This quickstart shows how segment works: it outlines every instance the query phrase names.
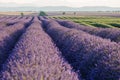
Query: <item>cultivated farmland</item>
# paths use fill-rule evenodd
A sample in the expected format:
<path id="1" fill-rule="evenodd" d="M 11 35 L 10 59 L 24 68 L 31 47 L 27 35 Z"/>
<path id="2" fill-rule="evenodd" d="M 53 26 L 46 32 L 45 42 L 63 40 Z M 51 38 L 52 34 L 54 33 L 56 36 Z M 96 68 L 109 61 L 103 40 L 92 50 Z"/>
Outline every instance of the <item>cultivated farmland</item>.
<path id="1" fill-rule="evenodd" d="M 116 25 L 116 21 L 113 22 L 112 20 L 107 22 L 100 20 L 100 21 L 95 20 L 95 19 L 90 22 L 88 17 L 88 22 L 84 23 L 85 22 L 76 17 L 63 17 L 60 18 L 56 17 L 52 17 L 52 19 L 47 17 L 35 16 L 1 16 L 0 19 L 0 80 L 120 80 L 120 39 L 119 18 L 117 23 Z M 97 26 L 93 25 L 92 25 L 94 20 L 98 25 L 98 23 L 102 23 L 104 22 L 104 24 Z M 84 17 L 83 20 L 85 20 Z"/>
<path id="2" fill-rule="evenodd" d="M 118 17 L 113 17 L 99 16 L 82 16 L 74 17 L 76 16 L 71 17 L 67 16 L 69 17 L 66 16 L 62 17 L 64 16 L 54 17 L 54 16 L 50 18 L 59 19 L 66 20 L 70 20 L 83 25 L 94 27 L 108 28 L 116 28 L 114 27 L 120 28 L 120 18 Z"/>

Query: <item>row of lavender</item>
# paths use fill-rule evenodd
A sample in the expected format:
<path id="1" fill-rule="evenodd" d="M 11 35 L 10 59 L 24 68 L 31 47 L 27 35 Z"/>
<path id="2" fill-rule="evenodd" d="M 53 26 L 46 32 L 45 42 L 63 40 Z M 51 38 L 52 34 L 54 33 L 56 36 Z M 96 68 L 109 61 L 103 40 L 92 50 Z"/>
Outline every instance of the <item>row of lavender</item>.
<path id="1" fill-rule="evenodd" d="M 24 19 L 17 23 L 8 27 L 1 28 L 0 31 L 0 71 L 1 69 L 2 64 L 6 61 L 6 60 L 10 53 L 10 52 L 13 48 L 17 41 L 24 31 L 27 26 L 25 25 L 31 22 L 29 21 L 33 20 L 30 18 L 28 19 Z"/>
<path id="2" fill-rule="evenodd" d="M 12 25 L 19 22 L 24 22 L 24 24 L 26 20 L 27 21 L 31 19 L 33 17 L 29 17 L 25 16 L 24 17 L 18 16 L 12 16 L 8 17 L 0 18 L 0 29 L 1 29 L 8 26 Z"/>
<path id="3" fill-rule="evenodd" d="M 83 78 L 87 80 L 119 80 L 120 78 L 120 45 L 107 39 L 105 39 L 92 35 L 89 34 L 80 30 L 70 29 L 60 25 L 56 22 L 52 20 L 47 20 L 43 19 L 43 23 L 45 27 L 44 27 L 46 31 L 53 39 L 59 48 L 62 52 L 63 57 L 72 65 L 76 72 L 77 72 L 82 75 Z M 68 23 L 64 23 L 65 26 Z M 73 25 L 70 26 L 74 26 L 74 23 Z"/>
<path id="4" fill-rule="evenodd" d="M 51 39 L 43 30 L 41 26 L 41 22 L 36 18 L 35 18 L 32 24 L 28 27 L 26 31 L 22 36 L 16 45 L 12 52 L 7 61 L 3 66 L 3 68 L 1 72 L 0 73 L 0 80 L 79 80 L 77 74 L 71 71 L 72 69 L 69 64 L 66 63 L 61 57 L 61 53 L 53 43 Z"/>
<path id="5" fill-rule="evenodd" d="M 26 19 L 27 19 L 31 16 L 3 16 L 5 17 L 0 17 L 0 22 L 3 22 L 7 20 L 10 21 L 10 20 L 14 20 L 18 19 L 19 20 L 23 18 Z"/>
<path id="6" fill-rule="evenodd" d="M 3 17 L 1 18 L 0 16 L 0 29 L 4 28 L 5 27 L 9 24 L 8 21 L 12 21 L 13 20 L 11 19 L 16 17 L 12 17 L 6 18 L 8 17 Z"/>
<path id="7" fill-rule="evenodd" d="M 60 24 L 68 28 L 74 28 L 75 29 L 84 31 L 89 33 L 93 35 L 99 36 L 103 38 L 110 39 L 111 41 L 120 42 L 120 29 L 118 28 L 100 28 L 92 27 L 81 25 L 77 23 L 75 23 L 71 21 L 69 21 L 57 20 Z"/>
<path id="8" fill-rule="evenodd" d="M 0 20 L 0 31 L 1 30 L 4 28 L 8 27 L 20 22 L 20 23 L 24 23 L 23 24 L 28 23 L 28 21 L 30 21 L 34 18 L 32 17 L 28 17 L 26 16 L 22 17 L 18 16 L 18 17 L 13 16 L 8 18 L 5 17 L 5 20 L 3 17 L 3 20 L 0 18 L 1 21 L 2 20 L 1 22 Z M 25 25 L 27 26 L 28 24 Z"/>

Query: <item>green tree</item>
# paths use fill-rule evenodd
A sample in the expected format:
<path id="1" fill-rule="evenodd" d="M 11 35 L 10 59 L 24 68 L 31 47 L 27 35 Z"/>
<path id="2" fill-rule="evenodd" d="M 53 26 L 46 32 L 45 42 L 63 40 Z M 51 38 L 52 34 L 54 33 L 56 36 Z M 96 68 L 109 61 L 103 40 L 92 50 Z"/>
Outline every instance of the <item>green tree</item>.
<path id="1" fill-rule="evenodd" d="M 21 16 L 24 16 L 24 13 L 21 13 Z"/>
<path id="2" fill-rule="evenodd" d="M 76 12 L 74 12 L 74 15 L 76 15 Z"/>
<path id="3" fill-rule="evenodd" d="M 47 16 L 47 15 L 44 11 L 40 11 L 39 16 Z"/>
<path id="4" fill-rule="evenodd" d="M 61 14 L 65 15 L 67 13 L 64 12 Z"/>

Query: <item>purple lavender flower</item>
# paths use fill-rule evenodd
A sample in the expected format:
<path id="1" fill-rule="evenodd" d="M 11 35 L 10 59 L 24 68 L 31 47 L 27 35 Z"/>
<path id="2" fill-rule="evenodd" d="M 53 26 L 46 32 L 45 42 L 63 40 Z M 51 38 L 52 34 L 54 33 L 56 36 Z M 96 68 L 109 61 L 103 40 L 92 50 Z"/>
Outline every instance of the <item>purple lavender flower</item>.
<path id="1" fill-rule="evenodd" d="M 82 78 L 84 78 L 87 80 L 119 80 L 120 78 L 120 45 L 107 39 L 105 39 L 92 35 L 89 34 L 80 30 L 73 29 L 67 28 L 58 24 L 58 23 L 52 20 L 44 20 L 43 22 L 46 26 L 44 27 L 46 31 L 53 39 L 62 52 L 63 57 L 71 64 L 76 71 L 80 71 Z"/>
<path id="2" fill-rule="evenodd" d="M 0 80 L 35 80 L 80 80 L 77 75 L 76 73 L 71 71 L 72 69 L 68 63 L 62 58 L 61 57 L 61 53 L 52 41 L 50 37 L 44 32 L 41 26 L 41 24 L 35 16 L 33 23 L 28 27 L 26 31 L 22 36 L 15 47 L 8 59 L 6 63 L 4 64 L 3 69 L 0 74 Z"/>
<path id="3" fill-rule="evenodd" d="M 111 39 L 111 41 L 120 42 L 120 30 L 117 28 L 98 28 L 86 26 L 75 23 L 71 21 L 67 21 L 57 20 L 60 24 L 68 28 L 74 28 L 75 29 L 84 31 L 90 33 L 90 34 L 102 37 L 102 38 Z"/>

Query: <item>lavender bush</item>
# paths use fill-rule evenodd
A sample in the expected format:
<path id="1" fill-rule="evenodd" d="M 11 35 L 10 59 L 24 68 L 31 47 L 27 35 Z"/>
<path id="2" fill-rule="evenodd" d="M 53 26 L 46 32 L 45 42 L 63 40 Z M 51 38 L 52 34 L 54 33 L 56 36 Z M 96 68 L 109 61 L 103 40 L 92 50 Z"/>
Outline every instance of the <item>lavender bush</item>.
<path id="1" fill-rule="evenodd" d="M 1 22 L 8 19 L 10 17 L 4 17 L 0 19 L 0 23 Z"/>
<path id="2" fill-rule="evenodd" d="M 24 24 L 26 27 L 26 28 L 30 25 L 34 18 L 35 17 L 29 17 L 31 16 L 27 17 L 25 16 L 20 19 L 21 20 L 18 19 L 17 23 L 19 23 L 19 22 Z"/>
<path id="3" fill-rule="evenodd" d="M 8 53 L 14 46 L 14 45 L 16 42 L 18 38 L 22 33 L 24 28 L 24 25 L 23 25 L 19 23 L 20 24 L 13 25 L 15 26 L 7 27 L 5 28 L 0 31 L 0 35 L 1 33 L 0 38 L 0 65 L 4 62 L 8 55 Z"/>
<path id="4" fill-rule="evenodd" d="M 11 24 L 13 24 L 12 18 L 16 18 L 14 17 L 12 17 L 8 19 L 3 20 L 5 19 L 1 20 L 3 19 L 0 19 L 0 29 L 1 29 Z M 10 23 L 10 21 L 11 21 L 11 22 Z M 15 22 L 15 21 L 14 20 L 14 22 Z"/>
<path id="5" fill-rule="evenodd" d="M 120 78 L 120 45 L 119 45 L 116 43 L 106 39 L 103 39 L 99 37 L 91 35 L 85 32 L 78 30 L 80 31 L 73 29 L 65 28 L 65 27 L 60 25 L 56 22 L 51 20 L 44 20 L 43 22 L 46 27 L 44 27 L 46 31 L 53 39 L 56 43 L 58 47 L 59 47 L 63 54 L 63 55 L 68 62 L 72 65 L 75 70 L 81 73 L 82 77 L 86 80 L 119 80 Z"/>
<path id="6" fill-rule="evenodd" d="M 4 28 L 6 25 L 6 23 L 4 22 L 0 22 L 0 29 Z"/>
<path id="7" fill-rule="evenodd" d="M 47 19 L 42 16 L 37 17 L 40 19 L 38 20 L 42 20 Z"/>
<path id="8" fill-rule="evenodd" d="M 1 22 L 0 23 L 0 30 L 6 27 L 10 27 L 10 26 L 20 22 L 21 23 L 26 25 L 24 26 L 29 26 L 31 24 L 27 22 L 31 22 L 33 19 L 33 17 L 27 17 L 27 20 L 26 17 L 22 17 L 22 18 L 14 16 L 11 16 L 11 17 Z M 19 18 L 20 18 L 20 19 L 19 20 Z"/>
<path id="9" fill-rule="evenodd" d="M 57 20 L 60 24 L 68 28 L 74 28 L 75 29 L 84 31 L 94 35 L 102 37 L 102 38 L 111 39 L 111 40 L 116 42 L 120 42 L 120 30 L 117 28 L 98 28 L 81 25 L 70 21 L 67 21 Z"/>
<path id="10" fill-rule="evenodd" d="M 68 64 L 60 57 L 61 53 L 59 51 L 52 42 L 51 38 L 42 30 L 41 25 L 38 20 L 37 22 L 36 19 L 38 18 L 35 18 L 33 22 L 28 28 L 24 34 L 22 36 L 12 52 L 12 53 L 9 57 L 6 63 L 4 64 L 3 69 L 0 73 L 0 80 L 78 80 L 77 74 L 71 71 L 72 69 L 69 64 Z"/>
<path id="11" fill-rule="evenodd" d="M 20 36 L 24 31 L 26 26 L 24 25 L 27 23 L 20 22 L 18 23 L 17 23 L 8 27 L 5 27 L 0 30 L 0 67 L 1 69 L 1 65 L 4 63 L 8 56 L 10 52 L 16 43 Z M 29 23 L 29 22 L 30 21 L 26 22 Z"/>

